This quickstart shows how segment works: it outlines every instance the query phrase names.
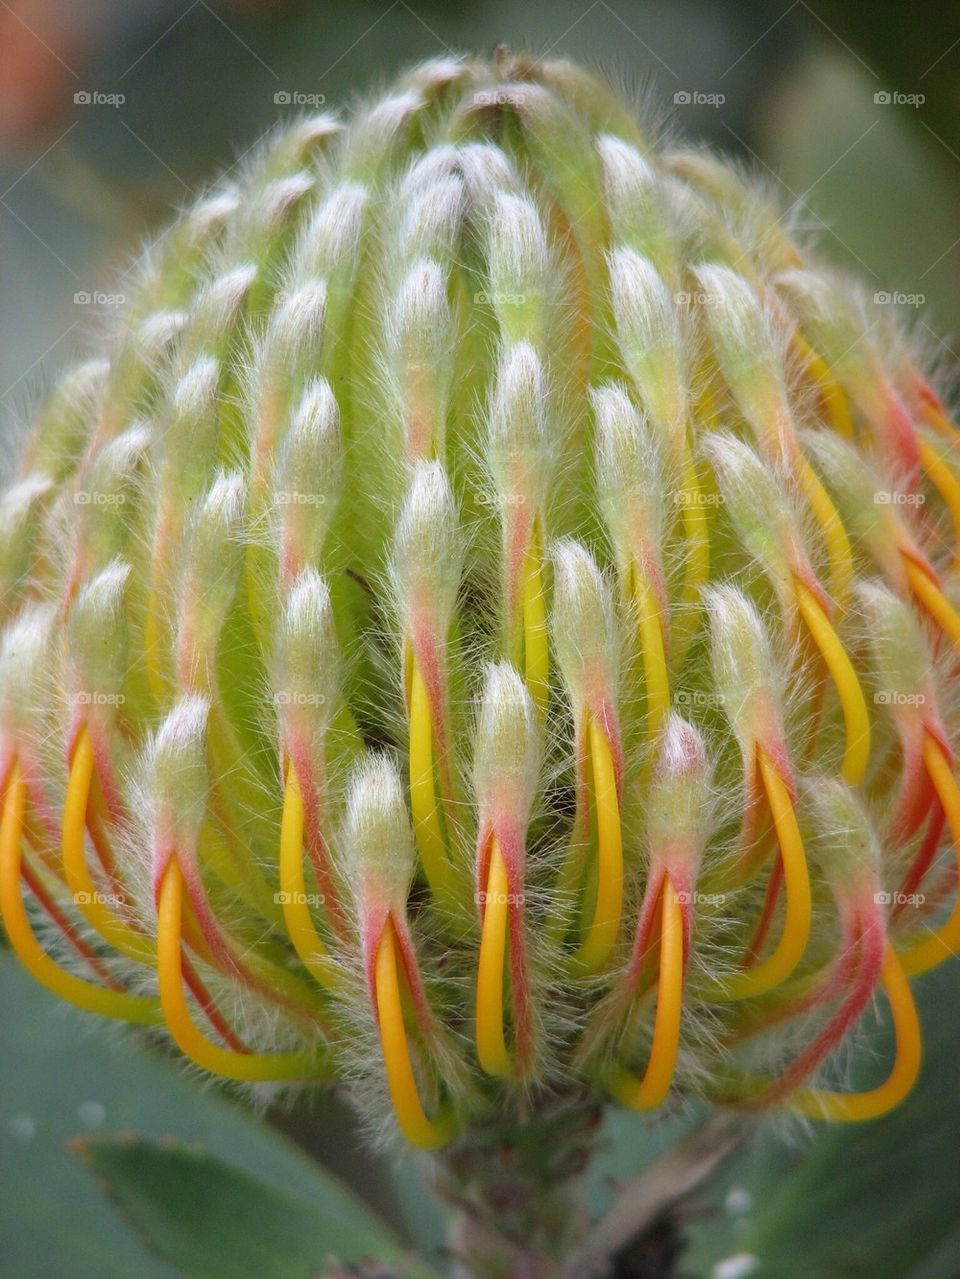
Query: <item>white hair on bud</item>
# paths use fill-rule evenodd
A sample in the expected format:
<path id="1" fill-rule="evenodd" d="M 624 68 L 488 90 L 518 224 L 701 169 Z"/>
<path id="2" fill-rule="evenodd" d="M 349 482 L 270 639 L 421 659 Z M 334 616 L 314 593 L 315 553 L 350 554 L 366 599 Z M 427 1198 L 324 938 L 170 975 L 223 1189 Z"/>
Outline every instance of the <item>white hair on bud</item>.
<path id="1" fill-rule="evenodd" d="M 278 178 L 267 186 L 260 197 L 260 215 L 264 224 L 269 227 L 280 229 L 286 221 L 291 211 L 314 188 L 314 179 L 311 174 L 303 171 Z"/>
<path id="2" fill-rule="evenodd" d="M 459 160 L 457 148 L 451 144 L 439 144 L 413 159 L 401 180 L 398 190 L 399 197 L 406 202 L 423 193 L 438 183 L 456 173 Z"/>
<path id="3" fill-rule="evenodd" d="M 88 612 L 100 618 L 117 613 L 122 609 L 124 596 L 131 572 L 130 564 L 117 557 L 81 587 L 72 611 L 72 616 L 78 612 Z"/>
<path id="4" fill-rule="evenodd" d="M 461 177 L 450 175 L 436 180 L 433 184 L 418 191 L 410 199 L 399 230 L 399 251 L 404 259 L 423 257 L 445 260 L 454 255 L 464 210 L 464 187 Z"/>
<path id="5" fill-rule="evenodd" d="M 591 554 L 582 544 L 572 539 L 562 539 L 553 544 L 554 591 L 551 621 L 558 662 L 572 702 L 578 708 L 587 694 L 587 685 L 608 695 L 616 693 L 618 678 L 619 642 L 610 586 Z"/>
<path id="6" fill-rule="evenodd" d="M 326 730 L 339 702 L 342 674 L 342 660 L 328 585 L 324 577 L 311 566 L 300 572 L 288 592 L 278 624 L 272 672 L 273 698 L 283 729 L 291 719 L 306 724 L 316 743 Z"/>
<path id="7" fill-rule="evenodd" d="M 301 235 L 294 257 L 294 275 L 299 278 L 327 276 L 345 259 L 358 251 L 364 218 L 369 199 L 369 191 L 359 183 L 347 182 L 334 189 L 315 212 Z"/>
<path id="8" fill-rule="evenodd" d="M 429 359 L 430 354 L 448 346 L 451 341 L 451 318 L 447 295 L 447 277 L 442 267 L 433 259 L 419 259 L 409 268 L 399 287 L 388 322 L 390 345 L 396 354 L 403 353 L 416 360 Z"/>
<path id="9" fill-rule="evenodd" d="M 198 296 L 194 313 L 195 317 L 212 332 L 218 335 L 231 328 L 235 323 L 258 274 L 258 267 L 253 263 L 239 265 L 227 271 L 207 284 Z"/>
<path id="10" fill-rule="evenodd" d="M 703 595 L 709 618 L 711 665 L 714 683 L 720 695 L 724 710 L 746 759 L 755 747 L 753 711 L 756 698 L 763 695 L 768 699 L 766 711 L 776 715 L 781 713 L 784 689 L 783 674 L 774 654 L 767 631 L 756 607 L 745 595 L 728 583 L 709 588 Z M 778 725 L 770 723 L 769 728 L 776 730 Z"/>
<path id="11" fill-rule="evenodd" d="M 511 664 L 502 662 L 487 666 L 480 706 L 474 753 L 474 786 L 481 814 L 489 807 L 505 807 L 511 816 L 525 823 L 529 820 L 538 790 L 541 761 L 541 736 L 537 713 L 524 680 Z"/>
<path id="12" fill-rule="evenodd" d="M 369 752 L 355 767 L 347 792 L 345 815 L 340 846 L 347 880 L 359 902 L 372 899 L 392 908 L 403 909 L 416 866 L 416 852 L 401 779 L 395 763 L 386 754 Z"/>
<path id="13" fill-rule="evenodd" d="M 174 834 L 185 841 L 184 852 L 192 852 L 206 816 L 209 779 L 207 759 L 207 726 L 211 707 L 207 698 L 188 694 L 174 705 L 150 740 L 144 758 L 149 798 L 149 819 L 152 832 L 167 837 Z"/>
<path id="14" fill-rule="evenodd" d="M 426 613 L 440 643 L 445 640 L 453 619 L 463 568 L 463 550 L 456 502 L 442 463 L 420 461 L 413 466 L 408 490 L 395 533 L 391 575 L 399 611 L 408 625 Z"/>
<path id="15" fill-rule="evenodd" d="M 183 330 L 188 321 L 187 312 L 180 310 L 160 310 L 147 315 L 136 331 L 136 340 L 145 360 L 159 359 L 163 353 L 171 349 Z"/>
<path id="16" fill-rule="evenodd" d="M 489 221 L 489 250 L 491 279 L 494 288 L 512 286 L 521 291 L 526 287 L 541 287 L 550 263 L 546 234 L 541 216 L 533 201 L 526 197 L 508 192 L 499 192 L 494 198 Z"/>
<path id="17" fill-rule="evenodd" d="M 479 210 L 488 210 L 497 196 L 505 190 L 516 190 L 519 186 L 518 176 L 513 162 L 501 148 L 490 142 L 470 142 L 459 148 L 459 161 L 471 206 Z"/>
<path id="18" fill-rule="evenodd" d="M 205 417 L 215 410 L 216 406 L 220 375 L 220 364 L 213 356 L 203 355 L 193 362 L 177 379 L 174 387 L 173 400 L 174 411 L 180 416 L 190 418 Z"/>
<path id="19" fill-rule="evenodd" d="M 676 303 L 659 271 L 648 258 L 628 248 L 617 248 L 608 255 L 612 300 L 621 350 L 629 372 L 649 413 L 660 430 L 676 435 L 686 424 L 687 400 L 684 342 Z"/>
<path id="20" fill-rule="evenodd" d="M 633 535 L 639 526 L 653 547 L 660 547 L 665 523 L 664 499 L 668 489 L 660 442 L 622 387 L 615 383 L 606 383 L 589 391 L 597 428 L 597 472 L 601 507 L 620 559 L 624 561 L 639 549 L 632 545 Z"/>
<path id="21" fill-rule="evenodd" d="M 497 369 L 495 389 L 490 415 L 490 436 L 495 452 L 505 457 L 511 457 L 521 453 L 537 453 L 543 448 L 547 438 L 545 405 L 546 399 L 546 381 L 540 357 L 530 342 L 520 342 L 503 351 Z"/>
<path id="22" fill-rule="evenodd" d="M 17 532 L 37 502 L 47 497 L 52 492 L 53 482 L 49 475 L 39 472 L 33 472 L 9 488 L 0 495 L 0 538 L 7 538 Z"/>

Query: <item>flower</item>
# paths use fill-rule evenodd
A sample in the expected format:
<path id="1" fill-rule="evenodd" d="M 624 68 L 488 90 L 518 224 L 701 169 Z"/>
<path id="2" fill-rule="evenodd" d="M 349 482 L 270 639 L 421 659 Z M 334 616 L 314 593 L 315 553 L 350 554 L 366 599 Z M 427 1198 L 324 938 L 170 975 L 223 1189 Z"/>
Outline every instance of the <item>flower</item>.
<path id="1" fill-rule="evenodd" d="M 489 1113 L 575 1094 L 653 1110 L 674 1094 L 850 1121 L 883 1113 L 908 1093 L 920 1067 L 920 1031 L 908 981 L 959 949 L 960 791 L 955 773 L 959 437 L 905 336 L 783 222 L 764 192 L 704 151 L 663 152 L 615 96 L 572 64 L 499 54 L 492 65 L 463 58 L 426 63 L 344 123 L 316 115 L 273 135 L 236 179 L 223 179 L 144 251 L 106 356 L 69 371 L 38 412 L 15 479 L 0 501 L 0 903 L 10 945 L 37 980 L 78 1007 L 164 1032 L 201 1069 L 248 1084 L 337 1084 L 372 1125 L 434 1148 Z M 887 995 L 897 1044 L 887 1080 L 863 1093 L 830 1086 L 832 1051 L 853 1032 L 877 989 Z"/>

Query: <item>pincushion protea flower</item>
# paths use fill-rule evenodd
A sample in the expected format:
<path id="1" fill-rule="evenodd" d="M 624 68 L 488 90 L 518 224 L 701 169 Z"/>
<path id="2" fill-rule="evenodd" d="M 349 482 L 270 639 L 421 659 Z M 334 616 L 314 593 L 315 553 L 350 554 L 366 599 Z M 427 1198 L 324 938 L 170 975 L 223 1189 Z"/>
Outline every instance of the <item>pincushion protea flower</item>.
<path id="1" fill-rule="evenodd" d="M 952 600 L 960 518 L 957 434 L 905 337 L 783 223 L 764 191 L 706 152 L 663 149 L 606 88 L 570 64 L 500 55 L 492 65 L 467 60 L 426 63 L 344 125 L 319 115 L 283 131 L 178 219 L 140 258 L 109 356 L 70 371 L 40 410 L 0 509 L 2 912 L 11 947 L 42 984 L 85 1010 L 164 1030 L 198 1067 L 236 1081 L 338 1084 L 374 1128 L 395 1125 L 418 1147 L 463 1146 L 488 1123 L 537 1127 L 559 1110 L 570 1143 L 603 1097 L 652 1111 L 676 1093 L 845 1121 L 880 1115 L 907 1095 L 920 1067 L 920 1030 L 907 979 L 948 959 L 960 942 L 953 847 L 960 847 L 960 799 L 953 755 L 960 614 Z M 896 1047 L 887 1079 L 865 1093 L 842 1088 L 832 1056 L 880 989 L 891 1007 Z"/>

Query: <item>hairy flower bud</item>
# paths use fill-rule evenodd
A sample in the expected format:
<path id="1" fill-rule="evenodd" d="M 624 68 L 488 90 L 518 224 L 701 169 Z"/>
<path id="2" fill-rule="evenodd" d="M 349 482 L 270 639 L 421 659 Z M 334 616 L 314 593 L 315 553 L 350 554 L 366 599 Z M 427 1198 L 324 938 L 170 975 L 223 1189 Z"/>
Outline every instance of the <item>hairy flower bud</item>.
<path id="1" fill-rule="evenodd" d="M 110 355 L 69 370 L 37 412 L 0 505 L 0 907 L 11 947 L 37 979 L 79 1007 L 165 1032 L 202 1069 L 245 1083 L 337 1082 L 372 1124 L 433 1149 L 497 1111 L 526 1119 L 605 1096 L 650 1111 L 675 1092 L 846 1120 L 882 1114 L 910 1089 L 921 1037 L 907 980 L 960 950 L 956 670 L 959 438 L 907 337 L 866 324 L 860 292 L 793 237 L 765 192 L 726 162 L 697 150 L 665 153 L 613 93 L 574 65 L 499 52 L 492 62 L 438 57 L 339 124 L 320 114 L 281 130 L 150 245 L 133 274 L 128 323 Z M 886 1084 L 864 1094 L 821 1086 L 878 989 L 893 1007 L 896 1060 Z"/>

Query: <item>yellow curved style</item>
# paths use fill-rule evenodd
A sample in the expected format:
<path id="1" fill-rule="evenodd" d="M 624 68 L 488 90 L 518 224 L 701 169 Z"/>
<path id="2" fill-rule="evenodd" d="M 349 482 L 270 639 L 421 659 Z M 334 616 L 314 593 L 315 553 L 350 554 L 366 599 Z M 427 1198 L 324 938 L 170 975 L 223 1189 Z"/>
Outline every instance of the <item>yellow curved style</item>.
<path id="1" fill-rule="evenodd" d="M 908 558 L 904 557 L 906 575 L 911 589 L 919 601 L 950 640 L 953 645 L 960 650 L 960 615 L 949 602 L 941 590 L 919 566 Z"/>
<path id="2" fill-rule="evenodd" d="M 400 989 L 395 936 L 392 921 L 388 919 L 381 936 L 375 958 L 375 983 L 377 1011 L 387 1082 L 397 1120 L 403 1134 L 412 1145 L 422 1149 L 435 1149 L 445 1144 L 453 1135 L 452 1115 L 444 1113 L 434 1119 L 428 1118 L 421 1103 L 411 1062 Z"/>
<path id="3" fill-rule="evenodd" d="M 504 969 L 508 931 L 509 909 L 509 884 L 506 867 L 498 841 L 494 837 L 491 842 L 479 955 L 476 997 L 476 1041 L 478 1060 L 487 1074 L 501 1077 L 509 1075 L 512 1067 L 504 1031 Z"/>
<path id="4" fill-rule="evenodd" d="M 650 1110 L 659 1106 L 669 1093 L 677 1063 L 681 1024 L 684 975 L 683 952 L 683 920 L 681 907 L 668 874 L 662 887 L 660 961 L 655 1019 L 650 1055 L 644 1075 L 640 1077 L 621 1069 L 610 1082 L 610 1091 L 615 1098 L 632 1110 Z"/>
<path id="5" fill-rule="evenodd" d="M 524 559 L 520 587 L 519 600 L 521 613 L 524 654 L 524 674 L 529 693 L 541 716 L 546 714 L 549 692 L 549 656 L 545 598 L 538 521 L 535 520 Z"/>
<path id="6" fill-rule="evenodd" d="M 329 1079 L 330 1073 L 323 1056 L 289 1052 L 270 1054 L 236 1052 L 213 1043 L 197 1027 L 192 1017 L 183 988 L 182 971 L 183 876 L 175 855 L 170 861 L 162 877 L 157 922 L 157 975 L 163 1016 L 170 1034 L 183 1054 L 203 1069 L 230 1079 L 245 1082 L 268 1082 L 322 1080 Z"/>
<path id="7" fill-rule="evenodd" d="M 596 817 L 596 897 L 592 919 L 586 935 L 574 956 L 575 961 L 582 971 L 590 973 L 598 970 L 607 959 L 619 933 L 623 900 L 623 859 L 620 811 L 615 770 L 610 744 L 595 718 L 590 714 L 588 728 L 589 756 L 593 783 Z"/>
<path id="8" fill-rule="evenodd" d="M 943 924 L 923 940 L 900 951 L 899 957 L 905 971 L 910 977 L 925 972 L 960 953 L 960 888 L 958 888 L 951 914 Z M 950 764 L 940 745 L 928 732 L 924 739 L 923 756 L 926 769 L 945 812 L 953 841 L 959 880 L 960 876 L 960 792 Z"/>
<path id="9" fill-rule="evenodd" d="M 715 992 L 711 989 L 711 997 L 721 1002 L 742 1000 L 765 994 L 778 986 L 792 974 L 805 953 L 811 929 L 812 905 L 808 867 L 803 844 L 789 790 L 763 749 L 758 747 L 758 764 L 779 844 L 783 867 L 786 907 L 782 935 L 775 950 L 767 959 L 748 970 L 731 978 Z"/>
<path id="10" fill-rule="evenodd" d="M 845 751 L 840 774 L 849 785 L 857 785 L 864 776 L 869 758 L 871 734 L 869 716 L 861 686 L 849 658 L 819 601 L 806 585 L 798 577 L 795 581 L 798 608 L 815 644 L 824 660 L 838 693 L 845 725 Z"/>
<path id="11" fill-rule="evenodd" d="M 813 515 L 823 537 L 830 566 L 829 585 L 830 593 L 837 604 L 842 607 L 849 597 L 854 575 L 854 567 L 850 543 L 843 523 L 825 488 L 804 456 L 799 454 L 799 479 Z"/>
<path id="12" fill-rule="evenodd" d="M 866 1121 L 880 1117 L 895 1108 L 911 1091 L 918 1077 L 922 1062 L 922 1038 L 918 1015 L 904 968 L 891 945 L 887 943 L 884 956 L 881 979 L 891 1011 L 896 1044 L 894 1065 L 886 1081 L 874 1089 L 858 1093 L 809 1089 L 799 1090 L 786 1099 L 791 1108 L 806 1116 L 846 1123 Z"/>
<path id="13" fill-rule="evenodd" d="M 327 988 L 333 988 L 336 984 L 335 972 L 329 961 L 327 949 L 314 924 L 306 894 L 303 860 L 303 841 L 305 817 L 303 797 L 294 767 L 288 764 L 281 825 L 279 867 L 281 906 L 287 931 L 296 952 L 304 965 L 320 984 Z"/>
<path id="14" fill-rule="evenodd" d="M 79 978 L 63 969 L 42 949 L 33 933 L 21 894 L 21 849 L 27 805 L 27 791 L 19 764 L 15 763 L 10 774 L 4 798 L 2 820 L 0 824 L 0 910 L 10 944 L 25 969 L 39 982 L 58 997 L 86 1011 L 110 1018 L 148 1026 L 162 1024 L 160 1006 L 155 999 L 107 989 Z"/>
<path id="15" fill-rule="evenodd" d="M 795 331 L 792 338 L 792 343 L 808 374 L 820 392 L 826 412 L 827 421 L 838 434 L 847 439 L 853 439 L 853 420 L 847 396 L 825 361 L 799 332 Z"/>
<path id="16" fill-rule="evenodd" d="M 691 450 L 684 440 L 679 495 L 684 542 L 686 553 L 681 599 L 686 608 L 679 611 L 673 624 L 674 658 L 677 665 L 681 662 L 698 623 L 696 608 L 710 573 L 710 548 L 708 512 Z"/>
<path id="17" fill-rule="evenodd" d="M 919 446 L 919 458 L 924 471 L 940 495 L 949 512 L 954 532 L 954 544 L 953 565 L 954 569 L 960 568 L 960 482 L 940 452 L 928 444 L 921 442 Z"/>
<path id="18" fill-rule="evenodd" d="M 633 593 L 636 605 L 646 692 L 647 736 L 650 742 L 656 742 L 670 706 L 669 678 L 659 603 L 655 592 L 637 565 L 633 565 L 631 571 Z"/>
<path id="19" fill-rule="evenodd" d="M 95 758 L 88 729 L 85 725 L 79 733 L 71 763 L 65 799 L 62 835 L 62 849 L 65 878 L 78 908 L 97 933 L 116 950 L 138 962 L 152 965 L 155 961 L 155 951 L 151 941 L 121 920 L 110 910 L 90 874 L 85 855 L 85 836 L 88 807 L 95 775 Z"/>
<path id="20" fill-rule="evenodd" d="M 409 661 L 409 767 L 411 802 L 415 836 L 427 881 L 433 894 L 438 897 L 450 896 L 453 885 L 446 844 L 441 825 L 436 784 L 433 717 L 427 688 L 415 657 L 411 653 Z"/>

